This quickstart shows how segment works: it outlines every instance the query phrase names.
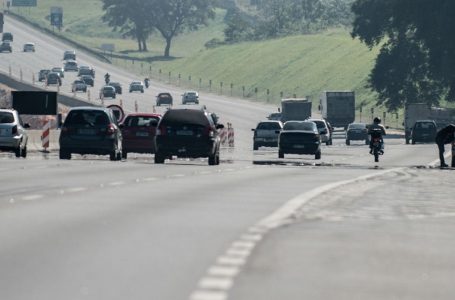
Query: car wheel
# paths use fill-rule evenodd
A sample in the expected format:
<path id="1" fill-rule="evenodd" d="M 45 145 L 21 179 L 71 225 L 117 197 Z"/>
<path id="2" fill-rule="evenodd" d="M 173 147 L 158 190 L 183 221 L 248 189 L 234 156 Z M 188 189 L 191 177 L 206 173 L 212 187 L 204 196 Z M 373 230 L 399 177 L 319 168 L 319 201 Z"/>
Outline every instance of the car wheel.
<path id="1" fill-rule="evenodd" d="M 69 151 L 62 149 L 60 149 L 59 152 L 59 159 L 61 159 L 70 160 L 71 158 L 71 153 Z"/>
<path id="2" fill-rule="evenodd" d="M 122 150 L 122 159 L 127 159 L 127 151 L 126 150 Z"/>
<path id="3" fill-rule="evenodd" d="M 114 150 L 110 153 L 110 161 L 116 161 L 117 159 L 117 152 L 118 151 Z"/>
<path id="4" fill-rule="evenodd" d="M 216 157 L 217 155 L 215 152 L 214 154 L 209 156 L 208 161 L 208 165 L 212 166 L 215 165 L 216 165 L 216 159 L 217 161 Z"/>
<path id="5" fill-rule="evenodd" d="M 365 145 L 369 145 L 370 142 L 367 138 L 365 141 Z"/>
<path id="6" fill-rule="evenodd" d="M 406 144 L 410 144 L 410 139 L 406 139 Z"/>
<path id="7" fill-rule="evenodd" d="M 282 158 L 280 159 L 284 158 L 284 153 L 281 151 L 279 151 L 278 154 L 278 158 Z"/>
<path id="8" fill-rule="evenodd" d="M 163 164 L 165 160 L 165 159 L 164 155 L 161 154 L 157 152 L 156 154 L 155 152 L 154 160 L 155 164 Z"/>
<path id="9" fill-rule="evenodd" d="M 22 150 L 20 146 L 17 148 L 16 148 L 14 152 L 15 152 L 15 156 L 19 158 L 20 157 L 21 157 Z"/>
<path id="10" fill-rule="evenodd" d="M 122 151 L 118 151 L 120 152 L 117 152 L 116 156 L 116 160 L 119 161 L 123 160 L 122 159 Z"/>
<path id="11" fill-rule="evenodd" d="M 350 145 L 350 140 L 348 138 L 346 141 L 346 145 L 350 146 L 348 145 Z"/>
<path id="12" fill-rule="evenodd" d="M 326 146 L 332 145 L 331 144 L 329 139 L 326 143 Z"/>
<path id="13" fill-rule="evenodd" d="M 253 150 L 258 150 L 259 147 L 258 146 L 256 143 L 254 143 L 253 148 Z"/>
<path id="14" fill-rule="evenodd" d="M 27 154 L 27 147 L 25 146 L 22 150 L 21 156 L 24 158 L 26 158 Z"/>
<path id="15" fill-rule="evenodd" d="M 321 159 L 321 151 L 318 151 L 315 155 L 315 159 L 317 160 Z"/>
<path id="16" fill-rule="evenodd" d="M 144 90 L 141 90 L 141 93 L 144 93 Z"/>
<path id="17" fill-rule="evenodd" d="M 220 155 L 218 151 L 216 158 L 216 165 L 220 165 Z"/>
<path id="18" fill-rule="evenodd" d="M 415 138 L 414 140 L 413 138 L 411 143 L 414 144 L 412 145 L 416 144 Z"/>

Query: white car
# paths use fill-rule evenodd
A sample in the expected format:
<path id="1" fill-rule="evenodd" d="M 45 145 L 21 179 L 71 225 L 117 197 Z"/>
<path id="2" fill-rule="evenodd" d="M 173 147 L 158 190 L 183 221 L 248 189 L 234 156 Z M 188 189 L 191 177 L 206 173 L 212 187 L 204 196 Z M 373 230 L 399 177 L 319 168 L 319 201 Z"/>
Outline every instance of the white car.
<path id="1" fill-rule="evenodd" d="M 309 119 L 306 121 L 314 122 L 316 125 L 320 135 L 322 144 L 323 143 L 326 143 L 326 145 L 331 145 L 333 144 L 332 139 L 332 134 L 329 126 L 326 120 L 322 119 Z"/>
<path id="2" fill-rule="evenodd" d="M 23 52 L 35 52 L 35 44 L 30 42 L 26 43 L 25 43 L 23 47 Z"/>
<path id="3" fill-rule="evenodd" d="M 131 93 L 135 91 L 140 91 L 138 92 L 144 93 L 144 86 L 142 82 L 140 81 L 132 81 L 129 87 L 129 92 Z"/>
<path id="4" fill-rule="evenodd" d="M 12 109 L 0 109 L 0 150 L 5 151 L 13 151 L 17 157 L 26 157 L 27 153 L 27 144 L 28 138 L 27 133 L 25 129 L 31 127 L 27 124 L 23 124 L 17 111 Z"/>
<path id="5" fill-rule="evenodd" d="M 253 140 L 253 150 L 258 150 L 261 146 L 270 147 L 278 147 L 278 142 L 279 132 L 283 129 L 283 125 L 281 121 L 274 121 L 271 120 L 267 121 L 263 121 L 258 123 L 255 129 L 251 129 L 254 133 Z"/>

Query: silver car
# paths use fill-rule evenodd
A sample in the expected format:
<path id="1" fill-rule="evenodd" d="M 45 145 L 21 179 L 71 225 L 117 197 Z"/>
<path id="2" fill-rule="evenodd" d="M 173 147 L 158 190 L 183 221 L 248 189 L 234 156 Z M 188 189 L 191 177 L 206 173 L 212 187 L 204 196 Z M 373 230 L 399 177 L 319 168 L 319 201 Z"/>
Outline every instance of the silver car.
<path id="1" fill-rule="evenodd" d="M 268 147 L 278 147 L 278 140 L 279 134 L 283 127 L 282 122 L 278 121 L 263 121 L 259 122 L 255 129 L 251 129 L 254 133 L 253 142 L 253 150 L 258 150 L 258 148 L 263 146 Z"/>
<path id="2" fill-rule="evenodd" d="M 327 145 L 331 145 L 333 144 L 331 131 L 329 126 L 325 120 L 323 119 L 309 119 L 306 121 L 314 122 L 316 125 L 320 135 L 321 141 L 321 142 L 326 144 Z"/>
<path id="3" fill-rule="evenodd" d="M 30 42 L 26 43 L 25 43 L 23 47 L 23 52 L 35 52 L 35 44 Z"/>
<path id="4" fill-rule="evenodd" d="M 0 150 L 5 151 L 13 151 L 17 157 L 26 157 L 27 153 L 27 147 L 28 137 L 27 133 L 25 129 L 31 127 L 27 124 L 23 124 L 17 111 L 10 109 L 0 109 Z"/>

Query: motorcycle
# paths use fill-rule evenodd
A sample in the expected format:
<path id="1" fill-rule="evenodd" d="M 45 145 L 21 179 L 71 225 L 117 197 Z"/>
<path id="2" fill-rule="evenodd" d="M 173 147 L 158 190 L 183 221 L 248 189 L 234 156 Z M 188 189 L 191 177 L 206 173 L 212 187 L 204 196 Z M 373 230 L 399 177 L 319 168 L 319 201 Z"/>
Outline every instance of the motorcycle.
<path id="1" fill-rule="evenodd" d="M 145 78 L 144 81 L 145 87 L 148 88 L 149 88 L 149 84 L 150 80 L 147 78 Z"/>
<path id="2" fill-rule="evenodd" d="M 370 153 L 374 156 L 375 162 L 379 162 L 379 156 L 384 154 L 383 147 L 382 131 L 379 129 L 374 129 L 369 132 L 371 139 L 371 149 Z"/>
<path id="3" fill-rule="evenodd" d="M 108 85 L 110 81 L 110 76 L 111 75 L 107 74 L 104 76 L 106 85 Z"/>

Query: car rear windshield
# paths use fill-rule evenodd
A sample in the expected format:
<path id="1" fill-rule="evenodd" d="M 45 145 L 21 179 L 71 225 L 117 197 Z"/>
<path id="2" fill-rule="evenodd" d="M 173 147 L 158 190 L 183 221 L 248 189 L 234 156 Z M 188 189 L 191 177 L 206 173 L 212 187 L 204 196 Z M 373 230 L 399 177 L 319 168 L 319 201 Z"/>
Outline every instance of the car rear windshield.
<path id="1" fill-rule="evenodd" d="M 65 126 L 70 126 L 74 125 L 79 126 L 84 126 L 88 125 L 93 126 L 107 125 L 110 123 L 107 115 L 104 111 L 90 110 L 77 110 L 75 111 L 71 111 L 67 117 L 65 121 Z"/>
<path id="2" fill-rule="evenodd" d="M 14 115 L 10 112 L 0 112 L 0 124 L 3 124 L 14 123 Z"/>
<path id="3" fill-rule="evenodd" d="M 128 116 L 124 122 L 125 126 L 130 127 L 149 127 L 151 126 L 156 127 L 157 123 L 158 123 L 159 119 L 158 117 L 146 116 Z"/>
<path id="4" fill-rule="evenodd" d="M 321 121 L 311 121 L 315 123 L 318 129 L 323 128 L 325 128 L 326 127 L 325 122 Z"/>
<path id="5" fill-rule="evenodd" d="M 161 124 L 167 126 L 193 125 L 197 125 L 206 127 L 211 125 L 209 119 L 204 112 L 199 110 L 185 109 L 177 109 L 173 110 L 170 110 L 166 112 L 162 119 Z"/>
<path id="6" fill-rule="evenodd" d="M 434 129 L 435 127 L 434 123 L 430 122 L 418 122 L 415 124 L 415 128 L 417 129 L 421 129 L 425 130 L 430 129 Z"/>
<path id="7" fill-rule="evenodd" d="M 283 129 L 286 130 L 295 130 L 310 131 L 314 131 L 316 126 L 313 122 L 286 122 Z"/>
<path id="8" fill-rule="evenodd" d="M 366 125 L 364 124 L 350 124 L 349 127 L 349 129 L 365 129 L 366 127 Z"/>
<path id="9" fill-rule="evenodd" d="M 266 122 L 262 123 L 259 123 L 256 129 L 259 130 L 277 130 L 281 129 L 281 126 L 276 122 Z"/>

